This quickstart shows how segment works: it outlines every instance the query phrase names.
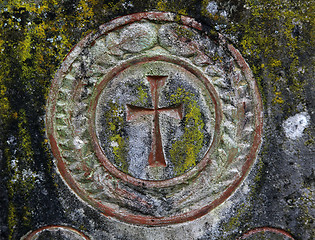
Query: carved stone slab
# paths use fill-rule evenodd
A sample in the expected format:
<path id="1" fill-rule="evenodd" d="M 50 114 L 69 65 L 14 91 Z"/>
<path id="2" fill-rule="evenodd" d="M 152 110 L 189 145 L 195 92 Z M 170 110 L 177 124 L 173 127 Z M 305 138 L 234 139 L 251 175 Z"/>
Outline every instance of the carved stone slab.
<path id="1" fill-rule="evenodd" d="M 257 155 L 261 143 L 262 123 L 262 106 L 257 87 L 248 66 L 238 51 L 219 34 L 215 37 L 209 37 L 202 30 L 202 26 L 192 18 L 184 17 L 179 18 L 170 13 L 147 12 L 121 17 L 101 26 L 98 32 L 89 34 L 75 46 L 65 59 L 53 82 L 48 100 L 46 121 L 48 137 L 60 174 L 77 195 L 104 214 L 130 223 L 150 225 L 159 225 L 183 222 L 203 216 L 228 198 L 239 185 L 246 176 Z"/>

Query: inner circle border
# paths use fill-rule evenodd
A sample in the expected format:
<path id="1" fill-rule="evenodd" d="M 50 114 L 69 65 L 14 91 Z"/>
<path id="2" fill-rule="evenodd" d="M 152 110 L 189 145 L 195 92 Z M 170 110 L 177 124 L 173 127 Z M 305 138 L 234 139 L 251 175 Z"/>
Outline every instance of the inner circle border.
<path id="1" fill-rule="evenodd" d="M 137 186 L 152 188 L 160 188 L 167 187 L 183 183 L 203 170 L 205 167 L 211 160 L 210 156 L 218 142 L 218 138 L 220 129 L 220 125 L 222 117 L 222 113 L 218 94 L 217 94 L 215 89 L 206 77 L 200 71 L 189 64 L 178 59 L 157 55 L 159 56 L 147 57 L 137 57 L 137 58 L 126 62 L 120 66 L 115 67 L 100 83 L 96 88 L 96 96 L 91 101 L 92 103 L 89 110 L 91 116 L 89 120 L 90 130 L 90 134 L 92 137 L 92 143 L 96 152 L 98 159 L 102 162 L 104 167 L 115 176 L 127 182 Z M 144 180 L 133 177 L 119 170 L 109 161 L 99 144 L 95 129 L 95 113 L 99 97 L 108 82 L 118 74 L 126 69 L 130 66 L 152 61 L 160 61 L 172 63 L 184 68 L 196 76 L 205 86 L 209 93 L 215 107 L 215 125 L 214 136 L 209 148 L 200 162 L 193 168 L 180 176 L 164 180 Z"/>
<path id="2" fill-rule="evenodd" d="M 58 84 L 63 75 L 71 65 L 75 59 L 78 53 L 91 44 L 95 39 L 108 32 L 128 24 L 144 19 L 149 20 L 169 22 L 175 22 L 176 14 L 163 12 L 147 12 L 143 13 L 137 13 L 117 18 L 99 27 L 99 31 L 95 33 L 91 33 L 84 38 L 76 45 L 72 49 L 65 58 L 52 83 L 47 103 L 46 124 L 46 133 L 50 143 L 53 154 L 57 160 L 57 166 L 60 173 L 71 189 L 79 195 L 83 199 L 102 212 L 106 216 L 114 217 L 120 220 L 134 224 L 155 226 L 187 222 L 203 216 L 226 200 L 236 189 L 248 174 L 249 170 L 257 155 L 261 144 L 261 138 L 263 126 L 262 109 L 262 104 L 259 92 L 251 71 L 241 54 L 231 44 L 227 43 L 224 37 L 220 33 L 218 39 L 221 45 L 224 45 L 236 62 L 250 83 L 256 100 L 254 108 L 256 113 L 254 131 L 252 145 L 250 150 L 246 157 L 245 163 L 242 165 L 240 177 L 236 179 L 213 201 L 207 205 L 197 209 L 177 215 L 168 217 L 157 217 L 132 214 L 124 210 L 111 208 L 103 204 L 92 197 L 83 189 L 80 186 L 72 176 L 70 172 L 67 168 L 60 151 L 55 136 L 54 125 L 55 109 L 57 89 Z M 203 29 L 201 24 L 197 22 L 192 18 L 185 16 L 180 16 L 178 23 L 202 31 Z"/>

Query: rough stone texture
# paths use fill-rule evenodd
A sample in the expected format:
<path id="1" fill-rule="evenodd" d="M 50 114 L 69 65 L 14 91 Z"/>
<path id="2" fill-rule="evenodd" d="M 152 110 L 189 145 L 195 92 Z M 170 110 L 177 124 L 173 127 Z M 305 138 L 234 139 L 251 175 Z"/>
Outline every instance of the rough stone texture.
<path id="1" fill-rule="evenodd" d="M 73 48 L 62 64 L 53 81 L 46 108 L 46 120 L 47 136 L 60 173 L 69 186 L 84 200 L 88 202 L 106 215 L 131 223 L 142 225 L 164 225 L 189 221 L 204 215 L 227 199 L 244 178 L 252 165 L 260 146 L 262 129 L 262 104 L 257 87 L 247 64 L 235 48 L 227 43 L 223 36 L 213 39 L 201 32 L 202 26 L 190 17 L 181 17 L 179 22 L 174 21 L 178 16 L 172 13 L 148 12 L 134 14 L 118 18 L 100 27 L 101 31 L 88 35 Z M 116 48 L 122 53 L 120 57 L 116 56 L 104 42 L 111 42 L 112 35 L 118 42 Z M 99 56 L 111 56 L 115 63 L 111 65 L 101 61 Z M 132 52 L 124 47 L 130 44 L 134 47 Z M 189 51 L 178 51 L 186 47 Z M 130 33 L 129 29 L 138 29 Z"/>
<path id="2" fill-rule="evenodd" d="M 0 41 L 0 115 L 1 146 L 0 157 L 1 176 L 0 195 L 0 239 L 19 239 L 29 232 L 48 225 L 59 225 L 70 226 L 82 232 L 92 239 L 236 239 L 251 229 L 266 226 L 284 230 L 298 240 L 314 238 L 314 137 L 314 110 L 313 51 L 314 40 L 311 36 L 313 24 L 314 1 L 271 1 L 267 0 L 225 1 L 107 1 L 48 1 L 6 1 L 0 3 L 1 14 Z M 254 73 L 263 100 L 264 116 L 263 146 L 252 170 L 240 187 L 232 196 L 206 216 L 190 222 L 162 227 L 144 227 L 119 222 L 113 218 L 106 217 L 80 200 L 66 185 L 56 172 L 56 168 L 46 139 L 44 122 L 46 98 L 52 80 L 63 59 L 73 46 L 91 31 L 97 31 L 99 26 L 118 16 L 152 10 L 169 11 L 193 17 L 208 27 L 205 32 L 216 38 L 218 31 L 230 39 L 231 43 L 241 52 Z M 121 55 L 120 50 L 112 47 L 113 54 L 117 56 Z M 120 39 L 116 36 L 111 38 L 115 47 Z M 147 39 L 142 46 L 148 46 L 155 41 Z M 180 50 L 179 54 L 190 55 L 190 51 Z M 125 45 L 124 50 L 132 51 L 131 45 Z M 107 62 L 112 64 L 113 58 L 108 58 Z M 169 44 L 166 40 L 165 47 Z"/>

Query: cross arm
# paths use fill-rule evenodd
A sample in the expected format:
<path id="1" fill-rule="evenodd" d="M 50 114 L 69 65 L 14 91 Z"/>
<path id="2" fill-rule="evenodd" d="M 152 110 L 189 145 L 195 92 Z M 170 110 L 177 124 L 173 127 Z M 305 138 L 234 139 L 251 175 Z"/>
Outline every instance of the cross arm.
<path id="1" fill-rule="evenodd" d="M 127 104 L 126 106 L 127 112 L 126 110 L 127 116 L 126 115 L 127 121 L 131 121 L 136 119 L 142 116 L 146 115 L 150 115 L 154 114 L 154 109 L 150 109 L 141 107 L 134 106 Z"/>

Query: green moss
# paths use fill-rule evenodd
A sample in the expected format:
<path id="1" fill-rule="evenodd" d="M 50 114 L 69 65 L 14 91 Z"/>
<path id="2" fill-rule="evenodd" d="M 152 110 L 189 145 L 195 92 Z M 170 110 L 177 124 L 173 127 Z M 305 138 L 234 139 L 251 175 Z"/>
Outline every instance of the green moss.
<path id="1" fill-rule="evenodd" d="M 174 20 L 177 22 L 181 22 L 181 15 L 187 16 L 188 15 L 192 12 L 196 11 L 199 3 L 199 1 L 193 0 L 188 1 L 184 0 L 173 1 L 163 0 L 153 0 L 149 1 L 153 3 L 150 4 L 153 6 L 153 10 L 156 10 L 166 12 L 172 12 L 177 14 Z"/>
<path id="2" fill-rule="evenodd" d="M 235 229 L 240 229 L 245 223 L 247 229 L 252 229 L 256 226 L 254 225 L 249 225 L 252 221 L 249 220 L 252 218 L 252 211 L 255 211 L 255 209 L 252 203 L 252 202 L 257 200 L 257 196 L 258 190 L 261 186 L 261 181 L 263 177 L 264 171 L 264 166 L 263 160 L 259 159 L 256 167 L 257 171 L 254 178 L 254 184 L 250 185 L 250 191 L 248 196 L 248 200 L 244 203 L 238 205 L 236 210 L 233 214 L 232 217 L 228 218 L 228 220 L 222 224 L 222 228 L 223 232 L 230 232 L 234 230 Z M 234 238 L 238 237 L 233 235 L 233 237 L 231 236 L 230 235 L 231 239 L 236 239 Z"/>
<path id="3" fill-rule="evenodd" d="M 241 33 L 241 37 L 237 47 L 241 50 L 243 56 L 248 60 L 258 83 L 260 91 L 263 97 L 264 104 L 272 103 L 275 105 L 284 105 L 287 101 L 287 97 L 299 102 L 303 101 L 303 93 L 304 83 L 299 75 L 300 61 L 298 55 L 301 50 L 309 46 L 309 43 L 302 38 L 294 36 L 293 30 L 302 24 L 307 25 L 311 20 L 311 15 L 314 7 L 311 2 L 305 1 L 294 2 L 290 1 L 252 0 L 245 0 L 245 6 L 249 11 L 243 20 L 232 24 L 226 23 L 228 27 L 225 31 L 229 34 L 237 34 Z M 268 88 L 272 90 L 272 98 L 267 97 L 266 80 L 272 85 Z M 292 107 L 299 104 L 291 104 L 285 108 L 287 112 L 292 111 Z M 287 91 L 286 86 L 290 89 L 290 95 L 284 94 Z M 302 34 L 309 35 L 308 31 Z M 204 1 L 205 6 L 209 1 Z M 286 74 L 279 74 L 282 72 Z"/>
<path id="4" fill-rule="evenodd" d="M 304 143 L 306 146 L 310 146 L 315 144 L 315 143 L 314 139 L 310 139 L 308 140 Z"/>
<path id="5" fill-rule="evenodd" d="M 19 220 L 16 214 L 16 209 L 13 203 L 11 202 L 10 201 L 8 208 L 8 219 L 9 235 L 9 240 L 13 239 L 14 229 L 18 223 L 18 219 Z"/>
<path id="6" fill-rule="evenodd" d="M 33 146 L 41 138 L 32 139 L 31 134 L 42 134 L 39 136 L 45 136 L 44 122 L 40 121 L 39 130 L 37 124 L 30 124 L 27 116 L 42 117 L 50 83 L 59 65 L 71 48 L 77 42 L 90 31 L 91 20 L 94 16 L 94 12 L 98 1 L 85 1 L 81 0 L 75 4 L 76 11 L 71 14 L 73 4 L 66 6 L 67 3 L 53 0 L 35 1 L 23 1 L 15 0 L 0 4 L 0 19 L 1 23 L 0 32 L 0 69 L 1 73 L 0 80 L 0 130 L 6 140 L 13 134 L 17 143 L 16 148 L 7 144 L 6 149 L 6 165 L 8 176 L 6 183 L 8 194 L 8 218 L 9 239 L 16 239 L 16 235 L 23 226 L 29 228 L 32 221 L 30 195 L 33 191 L 36 174 L 34 164 L 35 160 Z M 53 164 L 48 146 L 47 139 L 43 139 L 36 147 L 44 161 L 46 171 L 54 176 L 52 168 Z M 80 29 L 78 34 L 74 34 L 73 29 Z M 4 129 L 15 129 L 9 133 Z M 23 96 L 20 101 L 18 96 Z"/>
<path id="7" fill-rule="evenodd" d="M 315 137 L 313 133 L 314 133 L 315 129 L 315 127 L 312 126 L 307 128 L 304 131 L 305 135 L 309 136 L 308 137 L 308 141 L 307 139 L 304 143 L 305 146 L 311 146 L 315 145 Z"/>
<path id="8" fill-rule="evenodd" d="M 181 8 L 182 4 L 177 4 L 173 2 L 162 0 L 158 1 L 157 0 L 156 6 L 157 10 L 162 11 L 171 12 L 175 12 L 181 15 L 187 15 L 187 8 Z M 181 19 L 176 19 L 179 20 Z"/>
<path id="9" fill-rule="evenodd" d="M 132 102 L 132 105 L 136 105 L 138 104 L 142 105 L 146 105 L 148 101 L 148 96 L 147 92 L 144 88 L 144 87 L 140 85 L 137 89 L 137 93 L 136 91 L 135 95 L 138 96 L 137 100 Z"/>
<path id="10" fill-rule="evenodd" d="M 312 228 L 312 223 L 313 223 L 315 219 L 311 213 L 310 214 L 310 210 L 314 207 L 313 201 L 314 203 L 314 194 L 310 188 L 309 187 L 308 192 L 305 192 L 303 196 L 302 196 L 298 199 L 297 204 L 299 208 L 303 213 L 297 219 L 302 226 L 305 227 L 311 231 L 314 236 L 315 232 L 314 228 Z"/>
<path id="11" fill-rule="evenodd" d="M 195 33 L 189 29 L 182 27 L 183 26 L 176 25 L 175 29 L 175 33 L 181 38 L 184 37 L 185 39 L 192 40 L 195 35 Z"/>
<path id="12" fill-rule="evenodd" d="M 79 230 L 83 231 L 87 231 L 88 230 L 86 226 L 84 225 L 80 225 L 79 228 Z"/>
<path id="13" fill-rule="evenodd" d="M 84 0 L 74 1 L 70 4 L 66 1 L 48 0 L 38 1 L 11 0 L 0 3 L 0 18 L 1 22 L 0 33 L 0 130 L 4 140 L 13 134 L 18 146 L 14 149 L 6 143 L 4 150 L 8 175 L 7 186 L 9 195 L 8 220 L 10 235 L 9 239 L 13 239 L 19 226 L 28 224 L 30 220 L 30 211 L 27 198 L 33 186 L 34 177 L 22 178 L 21 169 L 33 169 L 34 153 L 30 127 L 32 123 L 26 116 L 40 114 L 33 110 L 44 109 L 45 101 L 51 80 L 61 62 L 71 48 L 75 44 L 90 31 L 107 21 L 110 17 L 125 13 L 124 1 L 114 1 Z M 306 40 L 312 32 L 310 26 L 314 26 L 314 5 L 312 1 L 246 0 L 245 7 L 240 18 L 234 19 L 232 15 L 227 19 L 218 14 L 212 15 L 205 9 L 211 0 L 203 0 L 201 14 L 207 22 L 226 25 L 222 32 L 237 38 L 234 43 L 249 63 L 253 71 L 266 107 L 271 103 L 276 106 L 286 107 L 285 112 L 295 111 L 295 106 L 304 101 L 303 92 L 305 87 L 300 74 L 308 74 L 307 69 L 301 68 L 301 59 L 297 56 L 301 53 L 307 53 L 311 43 Z M 180 14 L 200 16 L 194 8 L 198 1 L 160 1 L 130 1 L 135 5 L 140 5 L 149 10 L 172 11 Z M 117 159 L 124 159 L 122 135 L 117 133 L 111 136 L 122 147 L 116 147 L 113 151 Z M 191 116 L 189 121 L 193 123 L 198 120 L 200 111 L 195 103 L 187 99 L 187 106 L 196 116 Z M 193 134 L 198 147 L 200 129 L 192 128 L 191 133 L 186 129 L 185 134 Z M 194 157 L 197 151 L 193 150 L 184 168 L 195 165 Z M 25 199 L 24 203 L 25 207 L 18 207 L 14 200 L 14 196 L 21 196 Z M 45 166 L 51 174 L 52 164 L 52 159 L 43 157 Z M 293 29 L 301 25 L 301 37 L 294 36 Z M 47 142 L 43 141 L 41 145 L 41 151 L 48 153 Z M 146 93 L 139 90 L 140 100 L 147 101 Z M 181 148 L 178 143 L 178 151 L 185 154 L 190 150 Z M 255 180 L 256 184 L 260 182 L 262 173 L 258 173 Z M 13 167 L 12 162 L 13 158 L 17 160 L 20 165 Z M 41 122 L 41 128 L 37 133 L 44 134 L 44 127 Z M 305 145 L 314 144 L 314 140 L 310 138 Z M 18 96 L 23 96 L 23 100 L 17 100 Z M 186 171 L 178 167 L 178 172 Z M 218 1 L 218 5 L 223 4 L 224 1 Z M 175 19 L 180 21 L 180 15 Z M 183 138 L 183 145 L 187 141 Z M 232 220 L 230 226 L 236 221 Z M 13 154 L 16 149 L 18 154 Z M 283 71 L 284 75 L 279 74 Z"/>
<path id="14" fill-rule="evenodd" d="M 236 213 L 233 214 L 233 217 L 230 218 L 228 223 L 226 224 L 224 228 L 225 232 L 228 232 L 234 229 L 238 229 L 241 225 L 242 223 L 241 218 L 246 211 L 247 208 L 246 207 L 244 203 L 239 206 L 238 207 Z"/>
<path id="15" fill-rule="evenodd" d="M 8 199 L 9 199 L 8 214 L 9 239 L 14 239 L 16 226 L 18 225 L 29 226 L 31 221 L 30 200 L 29 198 L 34 188 L 35 178 L 36 174 L 33 170 L 33 165 L 34 153 L 32 148 L 30 134 L 27 125 L 27 119 L 25 114 L 25 110 L 20 110 L 17 117 L 18 123 L 18 140 L 17 138 L 18 146 L 17 151 L 12 152 L 9 145 L 5 150 L 5 157 L 7 160 L 8 172 L 9 180 L 7 181 Z M 24 205 L 20 206 L 19 202 L 23 200 Z"/>
<path id="16" fill-rule="evenodd" d="M 145 104 L 148 100 L 148 97 L 147 92 L 145 92 L 143 88 L 140 86 L 138 88 L 139 101 L 141 104 Z"/>
<path id="17" fill-rule="evenodd" d="M 10 117 L 10 106 L 9 101 L 7 95 L 7 87 L 5 86 L 1 80 L 2 80 L 2 77 L 0 75 L 0 110 L 2 121 L 8 120 Z"/>
<path id="18" fill-rule="evenodd" d="M 123 135 L 123 129 L 124 125 L 123 112 L 122 107 L 112 101 L 109 104 L 109 111 L 106 112 L 105 117 L 107 125 L 108 125 L 106 129 L 108 136 L 108 140 L 109 138 L 111 142 L 110 145 L 112 149 L 112 151 L 114 155 L 114 159 L 115 165 L 119 167 L 123 172 L 128 173 L 128 169 L 129 165 L 127 161 L 127 157 L 128 141 Z"/>
<path id="19" fill-rule="evenodd" d="M 120 168 L 123 172 L 128 173 L 128 167 L 129 165 L 126 160 L 127 151 L 126 150 L 126 143 L 123 137 L 122 137 L 118 134 L 115 135 L 110 137 L 111 142 L 118 145 L 116 145 L 112 146 L 113 152 L 115 156 L 115 160 L 114 160 L 117 166 L 120 166 Z"/>
<path id="20" fill-rule="evenodd" d="M 243 15 L 233 14 L 238 17 L 235 19 L 229 19 L 225 18 L 220 15 L 220 9 L 227 5 L 223 2 L 217 2 L 218 6 L 218 11 L 214 16 L 206 10 L 210 0 L 203 0 L 201 12 L 204 17 L 208 18 L 213 25 L 219 26 L 226 35 L 241 36 L 236 42 L 237 47 L 241 50 L 242 54 L 249 62 L 256 79 L 265 104 L 282 105 L 287 112 L 294 110 L 292 106 L 296 106 L 297 104 L 286 105 L 288 98 L 293 99 L 300 102 L 303 101 L 303 92 L 304 84 L 299 73 L 301 63 L 298 55 L 311 45 L 306 36 L 310 35 L 307 27 L 315 20 L 311 17 L 314 10 L 314 4 L 308 1 L 300 1 L 296 2 L 292 1 L 250 0 L 246 0 L 242 8 L 246 7 L 246 15 L 244 9 Z M 294 36 L 294 29 L 298 28 L 303 25 L 301 29 L 303 37 Z M 267 89 L 267 82 L 271 84 L 270 89 L 272 89 L 271 96 Z M 290 93 L 288 96 L 286 86 L 288 86 Z M 280 78 L 281 72 L 285 73 Z M 234 7 L 240 7 L 238 3 Z"/>
<path id="21" fill-rule="evenodd" d="M 24 153 L 23 155 L 24 161 L 30 164 L 31 164 L 33 160 L 33 152 L 31 144 L 31 138 L 27 128 L 28 128 L 27 123 L 26 114 L 24 109 L 21 109 L 19 112 L 19 121 L 18 126 L 19 130 L 20 146 Z"/>
<path id="22" fill-rule="evenodd" d="M 192 98 L 195 96 L 191 93 L 181 88 L 176 89 L 176 93 L 170 96 L 171 103 L 175 105 L 183 103 L 185 108 L 186 115 L 184 120 L 185 124 L 184 134 L 180 138 L 172 144 L 170 151 L 170 156 L 171 160 L 174 165 L 174 170 L 177 176 L 185 172 L 189 169 L 196 165 L 197 158 L 200 151 L 203 145 L 204 136 L 202 132 L 204 125 L 201 115 L 200 109 L 196 101 Z"/>

